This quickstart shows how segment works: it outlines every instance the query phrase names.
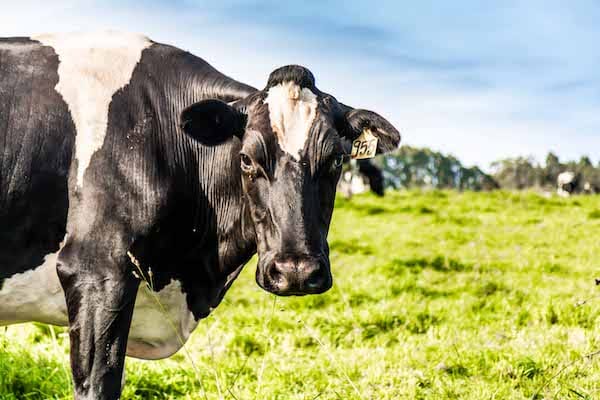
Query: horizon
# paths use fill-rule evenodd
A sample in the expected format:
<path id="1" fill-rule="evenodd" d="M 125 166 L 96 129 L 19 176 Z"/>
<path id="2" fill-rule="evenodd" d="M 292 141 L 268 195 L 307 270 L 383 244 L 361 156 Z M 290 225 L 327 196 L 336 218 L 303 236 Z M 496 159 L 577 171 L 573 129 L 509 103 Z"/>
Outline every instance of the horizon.
<path id="1" fill-rule="evenodd" d="M 269 73 L 280 65 L 301 64 L 312 70 L 320 88 L 347 104 L 376 111 L 391 121 L 402 133 L 404 144 L 454 155 L 466 166 L 476 165 L 488 172 L 492 162 L 504 158 L 533 157 L 542 164 L 548 152 L 553 152 L 563 161 L 589 157 L 596 166 L 600 159 L 600 137 L 600 79 L 595 71 L 600 60 L 596 45 L 600 40 L 600 30 L 595 22 L 600 16 L 600 6 L 590 1 L 581 1 L 574 5 L 533 1 L 525 3 L 513 2 L 484 7 L 475 2 L 461 1 L 450 4 L 399 4 L 386 0 L 376 8 L 364 3 L 331 1 L 324 4 L 310 3 L 290 6 L 267 0 L 254 3 L 238 0 L 222 5 L 193 0 L 109 1 L 102 5 L 97 1 L 58 0 L 51 5 L 41 6 L 30 0 L 15 5 L 5 5 L 0 21 L 0 36 L 30 36 L 38 33 L 113 30 L 140 32 L 156 41 L 180 47 L 206 60 L 223 73 L 258 88 L 264 87 Z"/>

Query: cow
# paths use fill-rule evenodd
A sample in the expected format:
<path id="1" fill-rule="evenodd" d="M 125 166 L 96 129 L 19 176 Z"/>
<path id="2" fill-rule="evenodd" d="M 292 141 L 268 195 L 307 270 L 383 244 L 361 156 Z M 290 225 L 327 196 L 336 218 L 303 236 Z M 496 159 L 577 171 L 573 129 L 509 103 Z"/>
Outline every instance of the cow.
<path id="1" fill-rule="evenodd" d="M 578 190 L 580 177 L 576 173 L 569 171 L 564 171 L 557 176 L 557 194 L 562 197 L 568 197 L 577 190 Z"/>
<path id="2" fill-rule="evenodd" d="M 600 188 L 596 185 L 593 183 L 589 181 L 585 181 L 584 185 L 583 183 L 583 188 L 582 193 L 589 194 L 587 195 L 592 195 L 600 192 Z"/>
<path id="3" fill-rule="evenodd" d="M 32 321 L 69 327 L 71 366 L 76 399 L 117 399 L 120 395 L 125 355 L 149 360 L 168 357 L 179 349 L 199 322 L 217 306 L 248 260 L 257 253 L 256 282 L 263 290 L 282 296 L 325 293 L 332 285 L 327 238 L 336 188 L 344 156 L 342 140 L 353 140 L 367 129 L 378 139 L 377 153 L 384 153 L 398 148 L 401 135 L 387 120 L 374 112 L 351 108 L 316 87 L 314 75 L 303 66 L 289 65 L 272 71 L 262 91 L 228 77 L 198 57 L 172 46 L 157 43 L 140 34 L 101 32 L 0 39 L 0 325 Z"/>

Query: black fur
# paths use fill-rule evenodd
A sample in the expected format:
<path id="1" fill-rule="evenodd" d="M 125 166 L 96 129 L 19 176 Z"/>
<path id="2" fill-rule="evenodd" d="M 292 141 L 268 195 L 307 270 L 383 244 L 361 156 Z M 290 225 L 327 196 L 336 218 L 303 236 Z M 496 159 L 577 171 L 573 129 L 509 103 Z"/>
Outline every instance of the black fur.
<path id="1" fill-rule="evenodd" d="M 272 72 L 269 77 L 265 90 L 284 82 L 293 82 L 302 88 L 307 88 L 316 91 L 316 86 L 315 79 L 311 71 L 304 67 L 296 65 L 290 65 L 288 66 L 280 67 Z"/>

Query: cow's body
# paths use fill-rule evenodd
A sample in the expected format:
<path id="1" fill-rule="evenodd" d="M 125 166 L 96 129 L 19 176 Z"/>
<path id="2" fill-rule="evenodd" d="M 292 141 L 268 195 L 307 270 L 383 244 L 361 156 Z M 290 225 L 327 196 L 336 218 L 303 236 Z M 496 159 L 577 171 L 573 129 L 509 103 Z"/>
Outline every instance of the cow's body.
<path id="1" fill-rule="evenodd" d="M 172 134 L 178 127 L 179 112 L 185 105 L 207 98 L 220 98 L 228 102 L 244 96 L 255 90 L 221 75 L 201 60 L 175 48 L 153 43 L 141 36 L 106 34 L 80 37 L 45 36 L 38 39 L 11 39 L 0 41 L 0 300 L 0 324 L 35 321 L 61 325 L 69 323 L 65 298 L 56 273 L 56 260 L 67 262 L 78 253 L 75 249 L 92 245 L 100 247 L 127 246 L 141 262 L 143 268 L 152 268 L 155 288 L 168 313 L 167 319 L 143 284 L 139 289 L 128 348 L 128 355 L 144 358 L 158 358 L 170 355 L 182 345 L 178 337 L 187 338 L 200 317 L 206 316 L 219 302 L 239 266 L 251 256 L 254 247 L 235 234 L 235 243 L 229 242 L 232 231 L 219 232 L 223 237 L 211 237 L 214 225 L 231 230 L 237 229 L 234 209 L 240 209 L 240 193 L 219 193 L 233 175 L 225 172 L 232 169 L 232 144 L 216 147 L 204 147 L 185 136 Z M 229 257 L 219 266 L 218 248 Z M 226 214 L 215 212 L 225 206 L 232 211 Z M 214 84 L 204 92 L 206 82 Z M 112 70 L 120 71 L 116 80 Z M 88 268 L 103 268 L 92 263 Z"/>
<path id="2" fill-rule="evenodd" d="M 0 39 L 0 324 L 33 321 L 69 326 L 75 397 L 111 399 L 119 396 L 125 352 L 135 357 L 152 359 L 166 357 L 178 350 L 200 320 L 217 306 L 245 263 L 258 251 L 257 284 L 279 295 L 321 293 L 331 286 L 326 238 L 342 159 L 341 137 L 351 140 L 367 128 L 379 137 L 378 152 L 389 151 L 399 145 L 400 135 L 386 120 L 371 111 L 351 109 L 316 88 L 311 72 L 299 66 L 282 67 L 271 74 L 267 88 L 262 92 L 224 76 L 201 59 L 176 48 L 152 42 L 144 36 L 112 33 L 96 35 L 47 35 L 34 38 Z"/>
<path id="3" fill-rule="evenodd" d="M 569 171 L 564 171 L 557 176 L 557 194 L 562 197 L 568 197 L 572 194 L 578 191 L 580 177 L 575 172 Z"/>

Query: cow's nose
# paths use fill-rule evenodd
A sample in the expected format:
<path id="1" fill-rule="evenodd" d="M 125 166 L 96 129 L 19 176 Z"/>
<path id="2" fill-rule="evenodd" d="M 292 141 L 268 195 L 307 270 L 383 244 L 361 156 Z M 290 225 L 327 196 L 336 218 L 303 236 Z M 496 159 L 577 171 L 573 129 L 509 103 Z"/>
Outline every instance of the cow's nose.
<path id="1" fill-rule="evenodd" d="M 274 261 L 268 269 L 267 275 L 273 293 L 280 295 L 295 295 L 316 294 L 323 293 L 331 287 L 332 281 L 328 265 L 322 260 L 315 258 L 305 258 L 296 260 L 282 260 Z"/>

